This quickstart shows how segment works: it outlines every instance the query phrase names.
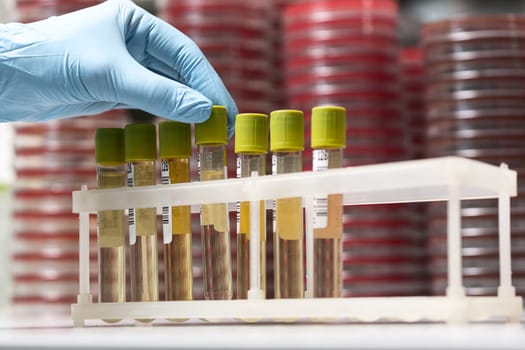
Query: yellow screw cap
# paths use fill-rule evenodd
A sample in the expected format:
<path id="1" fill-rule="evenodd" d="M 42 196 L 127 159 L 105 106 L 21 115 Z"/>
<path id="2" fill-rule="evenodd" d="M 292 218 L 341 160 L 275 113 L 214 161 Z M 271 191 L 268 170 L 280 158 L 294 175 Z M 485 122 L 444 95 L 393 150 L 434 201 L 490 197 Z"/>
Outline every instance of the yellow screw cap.
<path id="1" fill-rule="evenodd" d="M 278 110 L 272 112 L 270 118 L 270 131 L 271 151 L 280 151 L 287 152 L 300 151 L 304 150 L 304 116 L 302 111 L 296 110 Z"/>
<path id="2" fill-rule="evenodd" d="M 192 154 L 191 143 L 191 128 L 190 124 L 173 121 L 164 121 L 159 124 L 159 145 L 160 157 L 164 159 L 173 158 L 190 158 Z"/>
<path id="3" fill-rule="evenodd" d="M 328 149 L 339 148 L 344 148 L 346 145 L 346 112 L 345 108 L 337 106 L 321 106 L 312 108 L 311 127 L 311 148 L 324 148 Z"/>
<path id="4" fill-rule="evenodd" d="M 130 124 L 125 127 L 125 153 L 126 161 L 135 161 L 156 160 L 157 156 L 156 143 L 156 135 L 155 126 L 152 124 Z"/>
<path id="5" fill-rule="evenodd" d="M 108 165 L 117 165 L 125 163 L 124 142 L 124 129 L 118 128 L 100 128 L 96 130 L 95 139 L 95 156 L 97 164 Z"/>
<path id="6" fill-rule="evenodd" d="M 259 114 L 245 113 L 236 115 L 235 134 L 235 153 L 245 153 L 264 154 L 268 152 L 268 116 L 264 114 Z"/>
<path id="7" fill-rule="evenodd" d="M 208 120 L 202 123 L 195 124 L 195 142 L 197 145 L 216 144 L 227 144 L 228 140 L 227 133 L 227 112 L 225 106 L 213 106 L 211 114 Z"/>

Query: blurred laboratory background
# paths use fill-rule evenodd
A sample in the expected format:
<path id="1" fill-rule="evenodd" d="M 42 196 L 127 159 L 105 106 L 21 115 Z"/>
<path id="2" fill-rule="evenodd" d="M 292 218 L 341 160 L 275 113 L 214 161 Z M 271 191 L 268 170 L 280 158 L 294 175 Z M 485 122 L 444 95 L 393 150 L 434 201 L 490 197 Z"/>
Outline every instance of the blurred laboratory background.
<path id="1" fill-rule="evenodd" d="M 512 200 L 513 280 L 519 294 L 525 296 L 525 204 L 522 180 L 525 175 L 525 4 L 523 0 L 313 0 L 143 0 L 135 2 L 178 28 L 196 41 L 229 88 L 241 112 L 269 113 L 275 109 L 293 108 L 305 111 L 307 141 L 311 108 L 318 105 L 340 105 L 347 109 L 347 146 L 344 152 L 344 166 L 351 166 L 450 155 L 457 155 L 496 164 L 505 162 L 518 171 L 519 197 Z M 101 127 L 123 127 L 131 121 L 159 120 L 140 111 L 117 111 L 98 116 L 40 123 L 0 123 L 0 248 L 0 310 L 12 305 L 22 314 L 27 311 L 67 313 L 78 292 L 78 219 L 71 211 L 71 193 L 82 185 L 95 186 L 94 131 Z M 427 205 L 415 204 L 345 207 L 344 216 L 343 296 L 403 296 L 444 294 L 446 286 L 446 207 L 438 202 Z M 498 282 L 497 202 L 493 201 L 464 202 L 462 209 L 463 275 L 468 295 L 495 295 Z M 31 22 L 96 4 L 100 0 L 0 0 L 0 24 L 10 21 Z M 199 216 L 193 218 L 194 299 L 203 299 Z M 267 297 L 273 297 L 272 236 L 268 231 Z M 96 231 L 92 224 L 92 286 L 96 295 Z M 232 139 L 228 148 L 229 176 L 235 178 L 235 158 Z M 305 170 L 311 170 L 311 149 L 307 142 L 304 157 Z M 231 229 L 232 253 L 235 257 L 235 216 L 232 212 Z M 196 161 L 192 165 L 192 180 L 198 180 Z"/>

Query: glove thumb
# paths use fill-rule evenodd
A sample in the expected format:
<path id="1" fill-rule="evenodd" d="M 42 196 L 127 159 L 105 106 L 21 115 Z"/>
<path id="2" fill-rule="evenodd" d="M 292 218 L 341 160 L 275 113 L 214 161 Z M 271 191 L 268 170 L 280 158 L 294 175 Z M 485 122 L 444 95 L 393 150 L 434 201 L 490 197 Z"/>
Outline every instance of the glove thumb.
<path id="1" fill-rule="evenodd" d="M 162 76 L 151 71 L 134 61 L 131 70 L 129 66 L 125 69 L 119 69 L 121 76 L 115 79 L 115 90 L 117 102 L 132 108 L 140 109 L 163 118 L 189 123 L 199 123 L 208 119 L 210 115 L 212 106 L 212 102 L 202 94 L 180 83 Z"/>

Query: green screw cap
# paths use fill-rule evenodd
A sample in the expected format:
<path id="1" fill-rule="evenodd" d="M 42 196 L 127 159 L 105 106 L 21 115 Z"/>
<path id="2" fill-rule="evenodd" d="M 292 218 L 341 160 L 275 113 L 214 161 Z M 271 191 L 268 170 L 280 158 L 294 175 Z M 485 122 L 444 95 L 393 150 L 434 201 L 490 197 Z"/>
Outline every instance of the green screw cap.
<path id="1" fill-rule="evenodd" d="M 126 161 L 133 161 L 156 160 L 156 137 L 155 126 L 152 124 L 130 124 L 125 127 L 125 151 Z"/>
<path id="2" fill-rule="evenodd" d="M 173 121 L 164 121 L 159 124 L 159 139 L 160 157 L 164 159 L 171 158 L 190 158 L 192 154 L 191 143 L 191 128 L 190 124 Z"/>
<path id="3" fill-rule="evenodd" d="M 211 114 L 208 120 L 202 123 L 195 124 L 195 141 L 197 145 L 216 144 L 227 144 L 228 140 L 227 131 L 227 112 L 225 107 L 221 106 L 213 106 Z"/>
<path id="4" fill-rule="evenodd" d="M 344 148 L 346 145 L 346 112 L 345 108 L 336 106 L 321 106 L 312 108 L 311 127 L 311 148 L 325 148 L 329 149 L 338 148 Z"/>
<path id="5" fill-rule="evenodd" d="M 235 153 L 245 153 L 264 154 L 268 152 L 268 116 L 264 114 L 259 114 L 245 113 L 236 115 L 235 132 Z"/>
<path id="6" fill-rule="evenodd" d="M 271 150 L 274 151 L 283 151 L 285 152 L 300 151 L 304 150 L 304 116 L 302 111 L 296 110 L 280 110 L 271 112 L 270 121 L 270 128 Z"/>
<path id="7" fill-rule="evenodd" d="M 97 164 L 108 165 L 117 165 L 125 163 L 124 140 L 124 129 L 118 128 L 100 128 L 96 130 L 95 139 L 95 156 Z"/>

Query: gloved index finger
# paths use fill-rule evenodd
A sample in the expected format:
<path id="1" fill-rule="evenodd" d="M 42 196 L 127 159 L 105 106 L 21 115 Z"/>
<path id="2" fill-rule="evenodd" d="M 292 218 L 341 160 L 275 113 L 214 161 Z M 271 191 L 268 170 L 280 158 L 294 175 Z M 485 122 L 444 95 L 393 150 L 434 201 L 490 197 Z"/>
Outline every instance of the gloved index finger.
<path id="1" fill-rule="evenodd" d="M 217 105 L 224 105 L 227 109 L 229 122 L 228 124 L 229 136 L 233 135 L 235 117 L 238 113 L 237 106 L 221 79 L 196 44 L 187 36 L 167 23 L 134 5 L 135 9 L 127 23 L 132 28 L 127 28 L 135 37 L 126 39 L 130 43 L 144 42 L 145 53 L 173 68 L 176 76 L 168 77 L 182 83 L 201 93 Z"/>

